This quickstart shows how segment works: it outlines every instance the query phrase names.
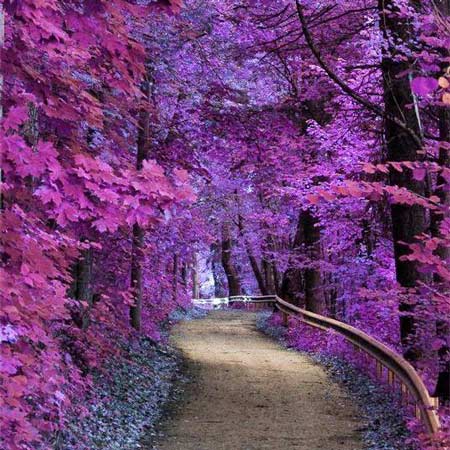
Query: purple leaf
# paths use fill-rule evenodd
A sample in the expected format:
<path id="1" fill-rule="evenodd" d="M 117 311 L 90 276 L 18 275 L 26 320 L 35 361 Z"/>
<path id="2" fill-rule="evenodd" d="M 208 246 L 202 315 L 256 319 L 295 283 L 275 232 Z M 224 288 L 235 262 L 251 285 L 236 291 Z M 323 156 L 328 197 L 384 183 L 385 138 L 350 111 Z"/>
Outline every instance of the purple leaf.
<path id="1" fill-rule="evenodd" d="M 411 81 L 411 87 L 414 93 L 418 95 L 424 96 L 429 94 L 438 88 L 438 82 L 435 78 L 427 77 L 418 77 Z"/>

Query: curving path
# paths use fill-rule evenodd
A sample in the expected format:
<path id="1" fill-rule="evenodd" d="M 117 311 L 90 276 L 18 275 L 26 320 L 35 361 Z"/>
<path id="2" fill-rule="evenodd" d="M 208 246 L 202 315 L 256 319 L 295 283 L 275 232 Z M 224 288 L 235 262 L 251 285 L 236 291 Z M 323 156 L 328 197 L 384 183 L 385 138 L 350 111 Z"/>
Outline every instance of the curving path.
<path id="1" fill-rule="evenodd" d="M 364 448 L 358 430 L 361 426 L 355 408 L 340 387 L 329 379 L 323 369 L 301 354 L 285 349 L 255 328 L 255 313 L 236 311 L 213 311 L 205 319 L 184 322 L 175 327 L 172 339 L 173 344 L 181 350 L 186 359 L 187 369 L 193 380 L 188 386 L 182 402 L 172 409 L 162 425 L 163 436 L 155 448 L 159 450 L 284 450 L 292 449 L 311 450 L 360 450 Z"/>

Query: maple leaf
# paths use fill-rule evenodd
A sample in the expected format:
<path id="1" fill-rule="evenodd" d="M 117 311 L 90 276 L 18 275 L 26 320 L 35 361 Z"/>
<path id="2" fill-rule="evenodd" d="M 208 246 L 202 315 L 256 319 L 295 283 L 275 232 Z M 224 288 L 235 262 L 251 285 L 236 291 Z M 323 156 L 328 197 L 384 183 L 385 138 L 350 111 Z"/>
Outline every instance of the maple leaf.
<path id="1" fill-rule="evenodd" d="M 422 181 L 425 179 L 427 171 L 425 170 L 427 169 L 422 168 L 418 167 L 420 168 L 415 168 L 413 171 L 413 175 L 414 179 L 418 181 Z"/>
<path id="2" fill-rule="evenodd" d="M 363 171 L 369 174 L 373 174 L 376 173 L 376 168 L 373 164 L 369 163 L 365 163 L 363 166 Z"/>
<path id="3" fill-rule="evenodd" d="M 399 172 L 403 172 L 403 168 L 401 164 L 402 163 L 395 162 L 391 162 L 393 161 L 389 162 L 389 165 L 397 171 Z"/>
<path id="4" fill-rule="evenodd" d="M 425 96 L 431 93 L 437 89 L 439 85 L 437 80 L 435 78 L 427 77 L 415 77 L 411 83 L 411 87 L 414 93 L 423 96 Z"/>
<path id="5" fill-rule="evenodd" d="M 101 218 L 96 220 L 92 223 L 95 228 L 99 231 L 102 232 L 106 232 L 108 231 L 112 232 L 116 231 L 118 227 L 118 223 L 105 219 Z"/>
<path id="6" fill-rule="evenodd" d="M 47 186 L 41 186 L 35 191 L 35 195 L 36 195 L 42 200 L 44 204 L 47 204 L 52 202 L 56 207 L 60 206 L 63 200 L 63 198 L 61 194 L 57 191 Z"/>
<path id="7" fill-rule="evenodd" d="M 10 109 L 10 110 L 3 121 L 3 127 L 5 131 L 12 130 L 17 131 L 22 124 L 28 119 L 28 111 L 27 107 L 23 106 L 17 106 Z"/>
<path id="8" fill-rule="evenodd" d="M 308 194 L 307 197 L 308 201 L 312 204 L 314 205 L 318 204 L 320 200 L 320 196 L 316 194 Z"/>

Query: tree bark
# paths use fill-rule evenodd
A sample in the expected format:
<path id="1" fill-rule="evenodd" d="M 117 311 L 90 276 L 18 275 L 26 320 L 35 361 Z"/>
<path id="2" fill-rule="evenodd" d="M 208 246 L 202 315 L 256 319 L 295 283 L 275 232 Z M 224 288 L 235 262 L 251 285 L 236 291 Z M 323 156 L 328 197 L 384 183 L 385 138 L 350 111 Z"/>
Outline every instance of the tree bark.
<path id="1" fill-rule="evenodd" d="M 79 318 L 75 318 L 75 322 L 82 330 L 86 330 L 89 326 L 90 320 L 90 311 L 93 305 L 92 279 L 93 259 L 93 249 L 90 248 L 83 251 L 80 257 L 73 267 L 72 272 L 73 280 L 69 294 L 71 296 L 76 299 L 87 303 L 87 307 L 82 307 L 82 312 Z"/>
<path id="2" fill-rule="evenodd" d="M 186 294 L 188 290 L 188 266 L 186 262 L 184 260 L 181 269 L 181 281 L 185 291 Z"/>
<path id="3" fill-rule="evenodd" d="M 274 293 L 277 294 L 279 293 L 280 285 L 280 275 L 278 270 L 277 265 L 275 261 L 272 261 L 271 265 L 274 277 L 275 289 Z"/>
<path id="4" fill-rule="evenodd" d="M 218 298 L 224 297 L 226 295 L 225 284 L 223 273 L 221 269 L 222 268 L 221 263 L 221 251 L 220 247 L 217 242 L 211 245 L 211 265 L 214 283 L 214 296 Z"/>
<path id="5" fill-rule="evenodd" d="M 250 244 L 246 238 L 245 233 L 243 219 L 242 215 L 238 214 L 238 226 L 240 234 L 244 240 L 246 252 L 256 280 L 258 285 L 259 290 L 262 295 L 267 295 L 268 293 L 266 282 L 265 278 L 260 268 L 256 257 L 255 257 Z"/>
<path id="6" fill-rule="evenodd" d="M 300 212 L 298 220 L 296 232 L 293 243 L 292 248 L 294 254 L 294 258 L 290 258 L 288 268 L 283 275 L 280 290 L 280 294 L 282 298 L 298 306 L 303 306 L 302 304 L 304 289 L 304 272 L 302 268 L 296 267 L 297 264 L 296 257 L 300 255 L 301 250 L 304 240 L 304 231 L 301 218 L 302 216 Z"/>
<path id="7" fill-rule="evenodd" d="M 135 330 L 140 331 L 142 318 L 142 290 L 143 268 L 143 257 L 144 231 L 138 224 L 134 224 L 132 232 L 132 242 L 131 265 L 131 290 L 134 304 L 130 308 L 129 314 L 130 316 L 130 324 Z"/>
<path id="8" fill-rule="evenodd" d="M 438 354 L 441 368 L 439 374 L 434 395 L 440 398 L 441 402 L 446 403 L 450 401 L 450 349 L 447 343 L 439 349 Z M 440 137 L 443 142 L 450 142 L 450 108 L 442 108 L 440 112 Z M 442 205 L 450 206 L 450 193 L 444 187 L 447 183 L 440 174 L 437 179 L 437 188 L 435 193 L 440 199 Z M 450 329 L 448 317 L 447 320 L 441 320 L 437 322 L 436 327 L 437 336 L 445 342 L 449 339 Z M 431 214 L 431 231 L 433 236 L 438 237 L 442 237 L 440 231 L 440 225 L 445 215 Z M 450 167 L 450 152 L 442 146 L 439 151 L 439 159 L 438 164 L 442 167 Z M 450 247 L 441 245 L 437 248 L 436 253 L 442 261 L 450 262 Z M 442 284 L 443 280 L 439 276 L 435 275 L 435 281 Z"/>
<path id="9" fill-rule="evenodd" d="M 280 285 L 279 275 L 277 267 L 276 260 L 273 258 L 276 253 L 276 243 L 275 239 L 273 235 L 269 235 L 268 239 L 267 248 L 270 253 L 270 259 L 268 260 L 268 264 L 270 272 L 269 283 L 267 287 L 268 294 L 278 294 Z"/>
<path id="10" fill-rule="evenodd" d="M 438 355 L 440 364 L 440 370 L 437 381 L 434 396 L 439 397 L 442 403 L 446 403 L 450 402 L 450 349 L 448 343 L 442 346 L 438 351 Z M 439 111 L 439 135 L 441 142 L 450 142 L 450 107 L 441 107 Z M 437 179 L 437 187 L 434 194 L 439 197 L 441 205 L 450 206 L 450 192 L 445 187 L 447 182 L 440 173 Z M 449 339 L 450 332 L 449 319 L 438 321 L 436 325 L 437 336 L 445 342 Z M 431 231 L 433 236 L 441 238 L 440 225 L 443 219 L 447 218 L 442 214 L 431 213 Z M 438 164 L 442 167 L 450 168 L 450 152 L 443 146 L 439 147 Z M 436 3 L 437 8 L 444 18 L 448 20 L 450 16 L 450 0 L 438 0 Z M 437 248 L 436 253 L 443 261 L 450 262 L 450 247 L 441 245 Z M 436 283 L 442 283 L 443 281 L 439 276 L 435 276 Z M 450 52 L 446 51 L 443 57 L 448 57 Z M 442 69 L 446 70 L 446 64 L 442 64 Z"/>
<path id="11" fill-rule="evenodd" d="M 445 343 L 438 352 L 441 368 L 439 374 L 434 395 L 440 398 L 442 402 L 450 402 L 450 347 Z M 443 142 L 450 142 L 450 108 L 442 108 L 440 112 L 440 137 Z M 438 176 L 437 183 L 438 186 L 435 193 L 440 199 L 442 205 L 450 206 L 450 193 L 443 187 L 447 183 L 442 176 Z M 449 339 L 450 331 L 449 319 L 438 321 L 436 325 L 437 335 L 445 342 Z M 432 213 L 431 220 L 431 229 L 433 236 L 441 237 L 440 228 L 440 224 L 444 217 L 443 215 L 438 216 Z M 438 162 L 441 167 L 450 167 L 450 151 L 441 147 L 439 151 L 439 160 Z M 441 245 L 437 248 L 436 253 L 443 261 L 450 262 L 450 247 Z M 438 276 L 435 276 L 435 281 L 439 283 L 444 281 Z M 447 9 L 450 10 L 450 4 Z"/>
<path id="12" fill-rule="evenodd" d="M 384 101 L 386 117 L 398 119 L 398 121 L 385 118 L 384 133 L 388 161 L 417 161 L 422 157 L 418 154 L 422 144 L 412 135 L 421 136 L 421 131 L 418 117 L 414 109 L 409 106 L 414 102 L 409 80 L 404 74 L 411 68 L 411 62 L 402 58 L 396 58 L 398 51 L 398 42 L 408 43 L 412 41 L 411 31 L 408 24 L 386 11 L 397 11 L 394 0 L 379 0 L 380 28 L 387 45 L 383 56 L 381 66 L 384 84 Z M 392 226 L 394 245 L 394 251 L 397 281 L 403 288 L 416 288 L 420 281 L 425 281 L 426 277 L 419 272 L 418 262 L 401 259 L 410 252 L 406 244 L 414 243 L 417 235 L 424 233 L 427 229 L 427 217 L 425 209 L 418 205 L 410 205 L 392 204 L 391 209 Z M 422 196 L 427 192 L 425 182 L 415 180 L 411 170 L 405 168 L 402 173 L 391 168 L 389 175 L 389 181 L 391 185 L 407 189 Z M 413 308 L 409 303 L 401 302 L 399 308 L 401 313 L 400 322 L 401 341 L 406 345 L 415 331 L 415 322 L 413 316 Z M 418 358 L 417 350 L 410 349 L 404 355 L 411 360 Z M 407 133 L 404 128 L 397 124 L 400 120 L 414 133 Z"/>
<path id="13" fill-rule="evenodd" d="M 266 294 L 273 294 L 276 292 L 275 285 L 275 279 L 274 275 L 272 262 L 267 260 L 266 258 L 263 258 L 262 262 L 264 274 L 265 288 Z"/>
<path id="14" fill-rule="evenodd" d="M 145 231 L 139 224 L 135 223 L 132 230 L 131 270 L 131 290 L 133 298 L 133 304 L 130 308 L 129 314 L 131 326 L 139 332 L 141 328 L 142 314 L 142 297 L 143 259 L 143 251 L 145 240 Z M 150 113 L 148 106 L 151 95 L 152 81 L 149 75 L 149 80 L 144 81 L 143 91 L 146 98 L 147 104 L 142 107 L 139 114 L 137 146 L 136 169 L 141 170 L 143 166 L 143 162 L 148 158 L 150 139 Z"/>
<path id="15" fill-rule="evenodd" d="M 246 252 L 254 275 L 257 282 L 258 288 L 261 294 L 265 295 L 269 294 L 269 290 L 267 284 L 267 274 L 265 269 L 264 260 L 262 260 L 262 267 L 261 269 L 257 258 L 254 254 L 250 242 L 249 242 L 245 233 L 244 219 L 242 215 L 238 212 L 238 227 L 240 235 L 243 238 Z M 238 207 L 240 207 L 240 199 L 237 191 L 235 191 L 235 196 Z M 260 195 L 260 200 L 263 205 L 262 199 Z"/>
<path id="16" fill-rule="evenodd" d="M 284 276 L 281 288 L 281 296 L 287 299 L 297 305 L 303 306 L 308 310 L 321 314 L 325 311 L 325 299 L 323 294 L 321 270 L 315 266 L 321 258 L 320 235 L 320 227 L 318 227 L 318 221 L 309 208 L 300 212 L 298 222 L 296 234 L 294 241 L 294 250 L 297 256 L 304 255 L 310 260 L 311 266 L 306 268 L 300 267 L 292 267 L 287 270 Z M 291 264 L 299 264 L 296 262 L 291 260 Z"/>
<path id="17" fill-rule="evenodd" d="M 249 259 L 254 275 L 258 285 L 259 290 L 262 295 L 267 295 L 268 291 L 266 285 L 265 280 L 259 266 L 258 262 L 256 258 L 253 254 L 250 248 L 249 249 L 247 245 L 246 251 L 247 249 L 247 255 Z"/>
<path id="18" fill-rule="evenodd" d="M 316 265 L 321 260 L 320 228 L 317 219 L 312 213 L 310 209 L 301 212 L 300 218 L 302 223 L 306 256 L 308 256 L 311 266 L 305 269 L 304 275 L 305 297 L 305 309 L 319 314 L 323 314 L 325 310 L 325 301 L 323 293 L 322 280 L 320 270 Z"/>
<path id="19" fill-rule="evenodd" d="M 178 269 L 179 263 L 179 258 L 177 253 L 174 253 L 173 258 L 173 265 L 172 278 L 173 276 L 172 283 L 172 296 L 174 303 L 177 299 L 178 295 L 178 277 L 179 267 Z"/>
<path id="20" fill-rule="evenodd" d="M 229 223 L 224 223 L 222 227 L 222 263 L 228 282 L 228 286 L 229 296 L 241 295 L 241 284 L 237 269 L 234 265 L 232 259 L 232 250 L 233 246 Z"/>
<path id="21" fill-rule="evenodd" d="M 200 298 L 199 273 L 198 275 L 198 260 L 197 255 L 198 254 L 194 253 L 192 267 L 192 294 L 194 299 L 196 299 Z"/>

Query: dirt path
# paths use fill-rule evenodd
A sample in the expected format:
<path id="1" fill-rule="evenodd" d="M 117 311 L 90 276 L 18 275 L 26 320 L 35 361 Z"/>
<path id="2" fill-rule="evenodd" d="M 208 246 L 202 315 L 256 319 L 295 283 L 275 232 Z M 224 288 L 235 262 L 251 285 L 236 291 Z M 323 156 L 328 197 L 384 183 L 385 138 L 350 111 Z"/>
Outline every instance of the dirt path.
<path id="1" fill-rule="evenodd" d="M 358 430 L 361 425 L 351 402 L 337 385 L 330 381 L 323 370 L 301 354 L 284 349 L 271 339 L 265 336 L 255 328 L 255 313 L 228 311 L 214 311 L 205 319 L 181 323 L 174 329 L 173 342 L 186 356 L 188 370 L 193 377 L 193 382 L 189 384 L 184 400 L 171 413 L 163 425 L 164 438 L 155 446 L 159 450 L 285 450 L 290 449 L 313 450 L 360 450 L 364 448 Z"/>

